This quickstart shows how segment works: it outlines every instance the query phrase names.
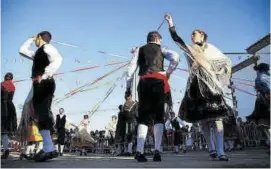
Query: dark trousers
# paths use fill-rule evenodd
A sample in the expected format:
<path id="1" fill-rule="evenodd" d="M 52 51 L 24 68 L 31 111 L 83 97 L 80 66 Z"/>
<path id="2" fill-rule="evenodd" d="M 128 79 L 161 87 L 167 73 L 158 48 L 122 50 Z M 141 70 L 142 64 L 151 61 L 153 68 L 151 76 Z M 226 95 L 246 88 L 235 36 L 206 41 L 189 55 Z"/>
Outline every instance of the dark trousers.
<path id="1" fill-rule="evenodd" d="M 138 124 L 143 124 L 147 125 L 151 124 L 164 123 L 164 116 L 165 112 L 164 107 L 165 99 L 164 88 L 164 84 L 163 80 L 159 79 L 151 78 L 146 78 L 144 79 L 140 79 L 138 86 L 139 107 L 138 108 Z"/>
<path id="2" fill-rule="evenodd" d="M 50 130 L 53 128 L 54 122 L 54 118 L 51 109 L 51 107 L 53 96 L 55 89 L 55 83 L 54 79 L 45 79 L 47 80 L 43 80 L 39 83 L 37 82 L 33 82 L 33 104 L 35 113 L 38 118 L 39 121 L 38 126 L 40 130 Z"/>
<path id="3" fill-rule="evenodd" d="M 57 144 L 64 145 L 65 141 L 65 128 L 61 128 L 57 130 L 58 134 L 57 132 L 58 137 L 57 140 Z"/>

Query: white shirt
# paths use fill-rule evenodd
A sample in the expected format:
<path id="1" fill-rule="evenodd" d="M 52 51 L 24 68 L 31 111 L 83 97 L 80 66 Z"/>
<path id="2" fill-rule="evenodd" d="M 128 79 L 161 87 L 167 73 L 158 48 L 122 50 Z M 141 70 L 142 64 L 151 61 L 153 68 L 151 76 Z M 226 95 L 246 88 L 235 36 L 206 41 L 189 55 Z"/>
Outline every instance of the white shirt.
<path id="1" fill-rule="evenodd" d="M 45 69 L 45 71 L 41 78 L 44 79 L 46 79 L 53 76 L 56 73 L 60 66 L 62 62 L 62 57 L 59 53 L 55 47 L 50 44 L 45 44 L 44 47 L 44 52 L 47 54 L 49 62 L 50 62 L 48 66 Z M 28 59 L 33 60 L 34 55 L 35 57 L 35 53 L 32 49 L 31 51 L 31 44 L 33 41 L 32 37 L 31 39 L 30 37 L 20 48 L 19 53 L 24 57 Z"/>
<path id="2" fill-rule="evenodd" d="M 171 122 L 172 121 L 176 119 L 182 129 L 182 127 L 186 127 L 185 126 L 184 120 L 183 122 L 179 117 L 175 117 L 171 120 L 167 120 L 165 124 L 166 131 L 167 130 L 171 129 L 175 130 L 176 129 L 172 127 Z"/>
<path id="3" fill-rule="evenodd" d="M 167 59 L 170 63 L 167 71 L 168 74 L 170 74 L 175 70 L 178 65 L 179 61 L 179 57 L 180 58 L 178 53 L 174 51 L 168 49 L 164 47 L 161 47 L 162 52 L 166 60 Z M 134 52 L 134 56 L 130 63 L 129 62 L 127 73 L 127 79 L 126 88 L 131 88 L 132 86 L 134 76 L 133 76 L 137 69 L 139 65 L 138 64 L 138 58 L 139 48 L 137 48 Z M 164 74 L 167 72 L 158 72 Z"/>

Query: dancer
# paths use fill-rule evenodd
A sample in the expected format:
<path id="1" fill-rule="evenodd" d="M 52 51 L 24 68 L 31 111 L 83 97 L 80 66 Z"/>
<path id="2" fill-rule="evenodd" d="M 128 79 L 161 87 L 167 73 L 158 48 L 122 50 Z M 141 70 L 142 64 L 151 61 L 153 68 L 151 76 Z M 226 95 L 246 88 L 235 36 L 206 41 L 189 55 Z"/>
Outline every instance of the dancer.
<path id="1" fill-rule="evenodd" d="M 58 151 L 60 156 L 63 156 L 64 145 L 65 141 L 65 131 L 66 119 L 66 115 L 64 114 L 64 110 L 65 109 L 61 108 L 59 109 L 59 113 L 56 117 L 56 127 L 55 127 L 57 131 L 57 144 L 54 146 L 56 146 L 56 150 Z M 59 149 L 60 147 L 60 151 Z"/>
<path id="2" fill-rule="evenodd" d="M 125 94 L 125 98 L 126 102 L 124 104 L 123 109 L 125 117 L 126 125 L 126 143 L 128 143 L 127 147 L 127 151 L 125 155 L 128 156 L 132 156 L 133 152 L 133 148 L 134 136 L 136 135 L 137 123 L 138 105 L 138 103 L 132 100 L 132 94 L 128 92 Z"/>
<path id="3" fill-rule="evenodd" d="M 148 33 L 147 40 L 147 44 L 139 48 L 140 47 L 135 48 L 134 52 L 134 56 L 128 68 L 127 77 L 127 88 L 126 92 L 131 92 L 134 74 L 139 66 L 139 74 L 140 78 L 138 86 L 138 96 L 139 100 L 138 115 L 137 148 L 136 158 L 138 162 L 146 162 L 147 160 L 144 154 L 144 145 L 147 134 L 149 124 L 154 124 L 155 150 L 153 161 L 161 161 L 161 155 L 160 157 L 162 136 L 164 127 L 164 116 L 165 112 L 164 108 L 165 98 L 165 93 L 168 93 L 169 91 L 168 79 L 177 66 L 179 62 L 179 55 L 175 52 L 167 49 L 161 46 L 161 41 L 162 37 L 158 32 L 154 31 Z M 164 58 L 169 60 L 170 64 L 168 70 L 164 73 Z"/>
<path id="4" fill-rule="evenodd" d="M 268 144 L 270 145 L 270 74 L 269 69 L 270 71 L 270 67 L 268 64 L 264 63 L 260 63 L 260 64 L 254 67 L 255 72 L 256 70 L 257 76 L 255 80 L 255 88 L 257 92 L 257 97 L 255 103 L 255 107 L 253 113 L 249 116 L 247 118 L 252 120 L 256 122 L 264 131 L 266 135 L 268 140 Z M 270 149 L 268 153 L 270 156 Z"/>
<path id="5" fill-rule="evenodd" d="M 9 72 L 4 76 L 4 80 L 1 84 L 1 138 L 3 146 L 4 151 L 2 155 L 1 154 L 1 159 L 5 159 L 8 158 L 9 154 L 9 136 L 13 135 L 17 128 L 17 118 L 16 111 L 15 107 L 13 103 L 13 98 L 15 91 L 15 87 L 12 81 L 13 79 L 13 74 Z"/>
<path id="6" fill-rule="evenodd" d="M 180 145 L 183 145 L 183 149 L 185 153 L 186 150 L 183 139 L 184 138 L 184 134 L 181 130 L 182 127 L 185 127 L 185 123 L 178 117 L 176 116 L 175 118 L 175 114 L 172 110 L 170 113 L 170 118 L 166 123 L 165 125 L 169 126 L 171 124 L 172 129 L 174 134 L 174 140 L 175 152 L 173 153 L 177 154 L 179 153 L 179 149 Z"/>
<path id="7" fill-rule="evenodd" d="M 87 153 L 84 147 L 83 147 L 84 145 L 88 144 L 92 144 L 98 142 L 94 140 L 95 139 L 90 136 L 89 120 L 89 116 L 88 115 L 84 115 L 83 119 L 80 123 L 78 127 L 78 131 L 75 135 L 75 137 L 79 139 L 80 140 L 80 144 L 83 145 L 82 148 L 82 151 L 80 152 L 80 156 L 84 155 L 87 156 Z"/>
<path id="8" fill-rule="evenodd" d="M 34 158 L 35 162 L 40 162 L 45 161 L 49 159 L 56 158 L 58 155 L 57 151 L 56 151 L 51 138 L 50 131 L 53 127 L 54 124 L 53 115 L 51 111 L 51 105 L 53 96 L 55 89 L 55 82 L 53 76 L 59 68 L 62 62 L 62 58 L 56 48 L 50 44 L 51 39 L 52 37 L 51 33 L 47 31 L 44 31 L 37 34 L 37 36 L 31 38 L 26 41 L 21 47 L 19 53 L 23 56 L 29 59 L 33 60 L 32 73 L 33 86 L 32 89 L 33 90 L 31 99 L 33 102 L 34 112 L 38 119 L 38 126 L 43 139 L 43 150 L 38 153 Z M 32 42 L 34 42 L 38 48 L 36 52 L 35 52 L 30 49 Z"/>
<path id="9" fill-rule="evenodd" d="M 123 105 L 119 105 L 118 109 L 119 107 L 118 119 L 116 127 L 116 134 L 115 138 L 116 140 L 117 156 L 119 156 L 123 155 L 124 151 L 125 132 L 126 128 L 125 117 L 123 109 Z"/>
<path id="10" fill-rule="evenodd" d="M 165 15 L 165 18 L 168 22 L 169 28 L 172 38 L 177 44 L 182 49 L 186 52 L 187 59 L 190 70 L 190 74 L 187 85 L 187 90 L 179 111 L 181 119 L 185 120 L 187 122 L 194 122 L 201 121 L 201 125 L 203 130 L 204 135 L 207 140 L 210 153 L 210 156 L 214 158 L 219 157 L 219 160 L 228 161 L 228 158 L 225 154 L 223 146 L 224 138 L 222 118 L 233 114 L 232 105 L 232 100 L 231 89 L 229 89 L 231 73 L 231 62 L 229 58 L 224 55 L 221 51 L 211 44 L 207 42 L 207 34 L 201 30 L 194 30 L 191 35 L 193 46 L 191 47 L 186 45 L 182 39 L 177 35 L 171 15 Z M 211 129 L 213 126 L 216 137 L 216 147 L 211 137 Z"/>
<path id="11" fill-rule="evenodd" d="M 39 153 L 42 149 L 43 143 L 42 137 L 38 129 L 37 124 L 37 119 L 35 119 L 32 117 L 30 117 L 28 125 L 28 129 L 26 133 L 27 135 L 27 144 L 25 148 L 25 151 L 21 153 L 20 158 L 21 161 L 24 158 L 28 160 L 32 160 L 35 155 L 35 154 Z M 37 147 L 36 153 L 34 150 L 37 143 L 38 149 Z"/>

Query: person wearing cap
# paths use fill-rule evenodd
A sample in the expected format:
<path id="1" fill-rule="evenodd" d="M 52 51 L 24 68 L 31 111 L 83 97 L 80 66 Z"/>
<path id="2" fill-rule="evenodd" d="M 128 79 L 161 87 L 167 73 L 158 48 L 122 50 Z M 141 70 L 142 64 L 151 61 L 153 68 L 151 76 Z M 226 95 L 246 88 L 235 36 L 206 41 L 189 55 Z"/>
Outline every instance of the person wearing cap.
<path id="1" fill-rule="evenodd" d="M 43 150 L 38 153 L 33 159 L 37 162 L 41 162 L 46 161 L 53 158 L 57 158 L 58 154 L 53 143 L 51 138 L 50 131 L 53 127 L 54 123 L 54 118 L 51 109 L 51 105 L 56 86 L 53 76 L 59 68 L 62 62 L 62 57 L 54 46 L 50 44 L 52 36 L 50 32 L 46 31 L 42 31 L 35 36 L 27 40 L 20 48 L 19 52 L 22 56 L 27 58 L 33 61 L 32 72 L 31 76 L 33 83 L 29 96 L 33 103 L 34 111 L 38 119 L 38 124 L 40 132 L 43 138 Z M 31 50 L 31 45 L 33 41 L 38 48 L 36 51 Z"/>
<path id="2" fill-rule="evenodd" d="M 2 156 L 1 154 L 1 159 L 5 159 L 8 158 L 9 154 L 9 146 L 8 148 L 9 141 L 9 137 L 14 134 L 14 133 L 17 129 L 17 119 L 16 110 L 13 102 L 13 98 L 15 91 L 15 87 L 12 81 L 13 79 L 13 74 L 9 72 L 4 76 L 4 80 L 1 84 L 1 138 L 4 150 Z"/>
<path id="3" fill-rule="evenodd" d="M 132 87 L 133 80 L 134 74 L 139 66 L 139 74 L 140 79 L 138 85 L 138 96 L 139 100 L 138 111 L 138 118 L 137 141 L 137 146 L 136 150 L 137 152 L 135 158 L 138 162 L 146 162 L 147 160 L 144 154 L 144 145 L 146 138 L 148 130 L 148 125 L 155 123 L 154 124 L 155 150 L 153 161 L 161 161 L 161 154 L 160 156 L 161 148 L 162 137 L 164 126 L 164 119 L 165 111 L 164 107 L 165 99 L 165 94 L 170 91 L 168 80 L 173 71 L 175 70 L 179 62 L 179 55 L 177 52 L 173 51 L 161 46 L 161 42 L 162 38 L 160 34 L 156 31 L 148 32 L 147 39 L 147 44 L 140 47 L 136 47 L 133 51 L 134 56 L 128 67 L 127 73 L 127 77 L 126 92 L 131 91 Z M 170 62 L 167 71 L 164 71 L 164 58 Z"/>
<path id="4" fill-rule="evenodd" d="M 189 75 L 186 92 L 179 109 L 179 115 L 181 119 L 189 123 L 200 122 L 202 127 L 203 132 L 208 144 L 210 156 L 214 158 L 218 157 L 222 161 L 228 161 L 228 158 L 225 153 L 223 145 L 224 141 L 223 119 L 233 114 L 232 93 L 229 87 L 232 67 L 231 60 L 226 56 L 217 48 L 213 45 L 207 42 L 207 35 L 204 31 L 197 29 L 192 32 L 191 37 L 193 45 L 191 46 L 186 45 L 182 38 L 178 36 L 171 15 L 168 14 L 164 16 L 168 23 L 171 36 L 174 41 L 185 53 L 186 59 L 188 63 L 189 71 Z M 212 126 L 215 130 L 216 140 L 216 146 L 211 136 L 211 130 Z"/>

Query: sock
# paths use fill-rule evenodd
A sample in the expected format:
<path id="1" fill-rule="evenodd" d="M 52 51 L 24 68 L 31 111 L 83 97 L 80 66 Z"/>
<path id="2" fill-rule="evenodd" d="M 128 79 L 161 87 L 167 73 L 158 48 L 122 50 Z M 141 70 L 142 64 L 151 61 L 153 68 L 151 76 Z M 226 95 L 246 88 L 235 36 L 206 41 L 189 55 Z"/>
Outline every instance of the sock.
<path id="1" fill-rule="evenodd" d="M 30 154 L 34 154 L 35 144 L 32 144 L 30 147 Z"/>
<path id="2" fill-rule="evenodd" d="M 132 153 L 132 151 L 133 143 L 129 143 L 128 146 L 128 152 L 131 153 Z"/>
<path id="3" fill-rule="evenodd" d="M 7 134 L 1 135 L 2 138 L 2 142 L 4 150 L 5 151 L 9 149 L 9 139 Z"/>
<path id="4" fill-rule="evenodd" d="M 230 149 L 233 149 L 234 147 L 234 142 L 235 141 L 231 140 L 229 142 Z"/>
<path id="5" fill-rule="evenodd" d="M 155 146 L 155 150 L 159 150 L 157 151 L 161 152 L 161 148 L 162 138 L 164 126 L 162 123 L 157 123 L 159 124 L 155 124 L 154 127 L 154 132 Z"/>
<path id="6" fill-rule="evenodd" d="M 215 150 L 215 145 L 213 139 L 213 133 L 212 133 L 210 128 L 210 124 L 208 122 L 206 123 L 202 123 L 202 131 L 205 138 L 207 142 L 207 143 L 206 147 L 208 145 L 209 152 L 213 150 Z"/>
<path id="7" fill-rule="evenodd" d="M 224 135 L 223 124 L 222 120 L 217 120 L 219 121 L 215 121 L 214 130 L 215 135 L 216 139 L 216 146 L 217 154 L 220 155 L 225 155 L 223 144 L 224 142 Z"/>
<path id="8" fill-rule="evenodd" d="M 36 154 L 40 152 L 42 150 L 43 146 L 43 142 L 39 142 L 38 145 L 38 147 L 36 151 Z"/>
<path id="9" fill-rule="evenodd" d="M 57 152 L 59 152 L 59 145 L 57 143 L 55 146 Z"/>
<path id="10" fill-rule="evenodd" d="M 40 132 L 43 138 L 43 151 L 46 152 L 51 152 L 55 150 L 55 146 L 53 144 L 50 133 L 50 130 L 41 130 Z"/>
<path id="11" fill-rule="evenodd" d="M 179 146 L 176 145 L 175 148 L 175 152 L 179 152 Z"/>
<path id="12" fill-rule="evenodd" d="M 32 145 L 26 145 L 25 150 L 25 154 L 28 155 L 30 154 L 31 146 Z"/>
<path id="13" fill-rule="evenodd" d="M 183 150 L 186 150 L 186 145 L 184 144 L 183 146 Z"/>
<path id="14" fill-rule="evenodd" d="M 229 147 L 227 140 L 226 142 L 225 140 L 224 145 L 225 149 L 227 150 Z"/>
<path id="15" fill-rule="evenodd" d="M 143 124 L 139 124 L 138 126 L 137 143 L 137 152 L 140 152 L 142 155 L 144 152 L 144 145 L 148 130 L 148 127 L 147 126 Z"/>
<path id="16" fill-rule="evenodd" d="M 64 147 L 64 145 L 60 145 L 60 153 L 63 153 Z"/>

